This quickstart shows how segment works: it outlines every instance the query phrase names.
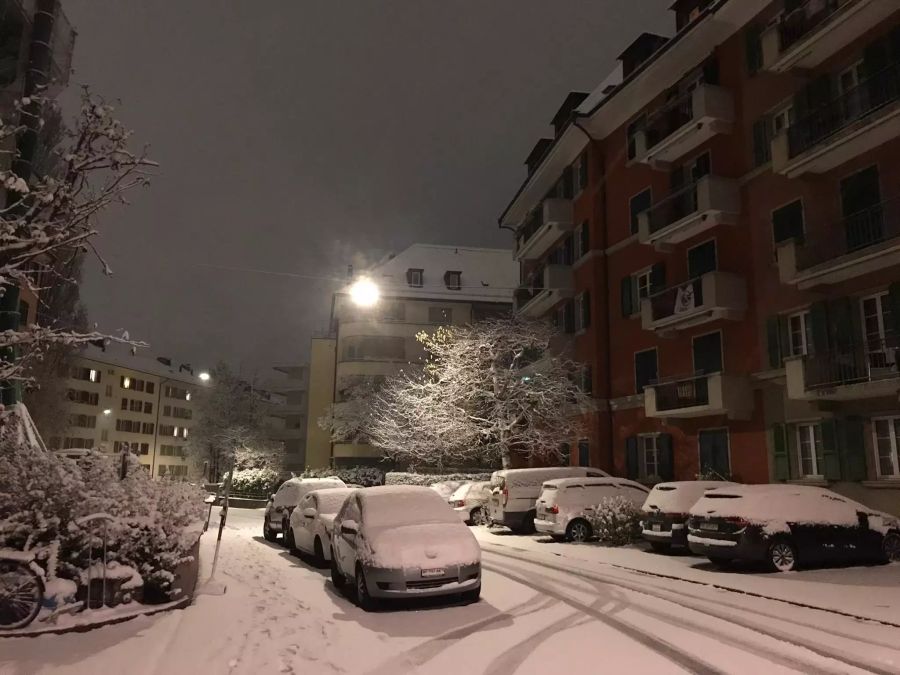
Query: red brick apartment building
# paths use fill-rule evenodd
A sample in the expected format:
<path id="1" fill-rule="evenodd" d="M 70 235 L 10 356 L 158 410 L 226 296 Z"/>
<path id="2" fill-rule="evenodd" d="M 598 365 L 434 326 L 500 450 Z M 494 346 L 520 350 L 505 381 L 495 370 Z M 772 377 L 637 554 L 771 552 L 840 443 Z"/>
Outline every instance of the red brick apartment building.
<path id="1" fill-rule="evenodd" d="M 900 513 L 900 375 L 897 363 L 900 331 L 900 3 L 891 0 L 681 0 L 673 5 L 677 31 L 672 39 L 643 33 L 620 55 L 620 68 L 591 94 L 571 92 L 553 120 L 554 138 L 541 139 L 527 157 L 528 177 L 500 218 L 501 225 L 517 229 L 515 256 L 521 263 L 522 283 L 515 306 L 522 315 L 554 319 L 570 336 L 567 347 L 583 363 L 596 401 L 588 438 L 580 440 L 572 462 L 599 465 L 649 482 L 717 474 L 746 482 L 793 481 L 824 485 L 874 506 Z"/>

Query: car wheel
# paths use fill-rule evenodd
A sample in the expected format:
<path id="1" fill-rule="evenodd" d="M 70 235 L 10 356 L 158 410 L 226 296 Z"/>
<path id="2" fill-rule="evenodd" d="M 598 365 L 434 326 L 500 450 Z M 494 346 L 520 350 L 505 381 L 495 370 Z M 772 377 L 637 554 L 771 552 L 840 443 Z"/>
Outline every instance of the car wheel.
<path id="1" fill-rule="evenodd" d="M 264 517 L 263 530 L 263 535 L 265 540 L 271 542 L 275 542 L 278 534 L 271 530 L 268 517 Z"/>
<path id="2" fill-rule="evenodd" d="M 651 542 L 651 548 L 654 552 L 662 554 L 666 554 L 670 552 L 671 546 L 670 544 L 662 542 Z"/>
<path id="3" fill-rule="evenodd" d="M 461 595 L 461 602 L 466 605 L 471 604 L 479 603 L 481 588 L 480 583 L 479 586 L 471 590 L 463 592 Z"/>
<path id="4" fill-rule="evenodd" d="M 889 563 L 896 562 L 900 562 L 900 533 L 894 532 L 890 532 L 883 538 L 882 549 L 883 555 L 885 562 Z"/>
<path id="5" fill-rule="evenodd" d="M 767 561 L 774 572 L 786 572 L 794 570 L 797 564 L 797 554 L 794 545 L 787 539 L 780 538 L 773 541 L 769 546 L 767 556 Z"/>
<path id="6" fill-rule="evenodd" d="M 566 529 L 566 540 L 570 542 L 586 542 L 593 534 L 592 529 L 589 523 L 582 519 L 575 519 L 569 523 Z"/>
<path id="7" fill-rule="evenodd" d="M 364 571 L 361 565 L 357 565 L 355 580 L 356 599 L 358 607 L 367 612 L 373 611 L 376 607 L 376 603 L 369 593 L 365 577 Z"/>
<path id="8" fill-rule="evenodd" d="M 338 566 L 334 551 L 335 550 L 331 549 L 331 563 L 330 567 L 332 584 L 339 590 L 342 589 L 345 583 L 345 579 Z"/>
<path id="9" fill-rule="evenodd" d="M 487 520 L 483 510 L 481 507 L 477 507 L 471 511 L 470 516 L 470 524 L 476 526 L 485 525 L 487 524 Z"/>
<path id="10" fill-rule="evenodd" d="M 520 533 L 526 535 L 530 535 L 536 533 L 535 522 L 536 512 L 530 510 L 526 515 L 521 528 Z"/>
<path id="11" fill-rule="evenodd" d="M 287 528 L 284 532 L 283 536 L 285 544 L 291 554 L 295 555 L 299 554 L 296 544 L 294 535 L 292 527 L 288 524 Z"/>
<path id="12" fill-rule="evenodd" d="M 282 535 L 282 546 L 288 547 L 287 537 L 287 533 L 290 529 L 290 526 L 288 520 L 282 520 L 282 530 L 281 528 Z"/>
<path id="13" fill-rule="evenodd" d="M 314 562 L 317 567 L 322 567 L 325 563 L 324 553 L 320 538 L 316 536 L 314 543 Z"/>

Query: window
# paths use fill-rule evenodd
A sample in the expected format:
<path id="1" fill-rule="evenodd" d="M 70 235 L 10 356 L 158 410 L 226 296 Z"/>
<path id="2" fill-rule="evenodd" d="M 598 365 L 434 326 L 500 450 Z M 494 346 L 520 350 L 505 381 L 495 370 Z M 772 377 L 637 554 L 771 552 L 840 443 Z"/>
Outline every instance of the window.
<path id="1" fill-rule="evenodd" d="M 92 438 L 66 437 L 63 443 L 63 450 L 74 449 L 90 449 L 94 447 L 94 443 Z"/>
<path id="2" fill-rule="evenodd" d="M 753 124 L 752 131 L 752 140 L 753 162 L 754 167 L 759 167 L 771 162 L 771 145 L 772 141 L 771 128 L 771 120 L 768 115 L 764 115 L 756 120 Z"/>
<path id="3" fill-rule="evenodd" d="M 446 307 L 428 307 L 428 317 L 429 323 L 436 324 L 443 324 L 447 325 L 452 323 L 452 308 Z"/>
<path id="4" fill-rule="evenodd" d="M 73 414 L 69 416 L 69 426 L 75 427 L 92 429 L 96 428 L 96 416 L 77 414 Z"/>
<path id="5" fill-rule="evenodd" d="M 630 199 L 630 234 L 636 234 L 639 229 L 639 214 L 644 212 L 651 208 L 652 204 L 652 188 L 648 188 Z"/>
<path id="6" fill-rule="evenodd" d="M 575 328 L 576 332 L 590 328 L 590 293 L 586 291 L 576 296 L 575 301 L 575 306 L 576 310 L 575 317 Z"/>
<path id="7" fill-rule="evenodd" d="M 384 336 L 351 336 L 342 341 L 342 360 L 346 361 L 375 360 L 403 360 L 405 356 L 405 341 L 404 337 Z"/>
<path id="8" fill-rule="evenodd" d="M 381 302 L 382 312 L 382 319 L 388 321 L 401 321 L 405 320 L 405 307 L 404 302 Z"/>
<path id="9" fill-rule="evenodd" d="M 763 63 L 762 32 L 761 26 L 757 24 L 750 24 L 745 31 L 745 50 L 747 73 L 752 76 L 756 74 L 762 69 Z"/>
<path id="10" fill-rule="evenodd" d="M 638 301 L 651 295 L 651 289 L 652 285 L 651 278 L 651 271 L 647 269 L 647 271 L 634 275 L 636 294 Z M 638 303 L 637 308 L 640 309 L 640 303 Z"/>
<path id="11" fill-rule="evenodd" d="M 578 466 L 590 466 L 590 440 L 585 438 L 578 441 Z"/>
<path id="12" fill-rule="evenodd" d="M 698 374 L 708 374 L 722 372 L 722 357 L 721 332 L 715 332 L 693 338 L 693 342 L 692 346 L 693 356 L 694 372 Z"/>
<path id="13" fill-rule="evenodd" d="M 129 403 L 129 399 L 125 398 L 121 398 L 121 410 L 128 410 Z"/>
<path id="14" fill-rule="evenodd" d="M 163 456 L 179 457 L 183 458 L 185 455 L 183 446 L 165 445 L 160 445 L 160 454 Z"/>
<path id="15" fill-rule="evenodd" d="M 554 318 L 557 326 L 563 333 L 573 333 L 575 330 L 575 307 L 572 300 L 568 300 L 556 310 L 556 314 Z"/>
<path id="16" fill-rule="evenodd" d="M 101 374 L 99 370 L 81 367 L 72 367 L 70 371 L 70 377 L 73 379 L 98 383 L 101 381 Z"/>
<path id="17" fill-rule="evenodd" d="M 660 456 L 658 444 L 659 436 L 655 435 L 639 436 L 641 456 L 641 477 L 647 479 L 652 479 L 660 476 Z"/>
<path id="18" fill-rule="evenodd" d="M 122 419 L 118 419 L 116 422 L 116 430 L 118 431 L 130 433 L 141 433 L 141 422 L 139 421 Z"/>
<path id="19" fill-rule="evenodd" d="M 166 386 L 164 390 L 164 395 L 168 398 L 183 400 L 190 400 L 190 393 L 186 389 L 173 386 Z"/>
<path id="20" fill-rule="evenodd" d="M 575 245 L 575 260 L 579 259 L 588 253 L 590 249 L 590 230 L 588 221 L 584 221 L 579 227 L 576 232 Z"/>
<path id="21" fill-rule="evenodd" d="M 642 115 L 631 122 L 627 128 L 627 160 L 635 160 L 637 156 L 637 134 L 644 128 L 646 121 L 646 115 Z"/>
<path id="22" fill-rule="evenodd" d="M 790 341 L 790 354 L 793 356 L 799 356 L 809 354 L 812 346 L 811 323 L 808 310 L 788 316 L 788 330 Z"/>
<path id="23" fill-rule="evenodd" d="M 635 380 L 635 391 L 639 394 L 643 393 L 645 387 L 658 381 L 658 364 L 657 349 L 653 349 L 636 352 L 634 356 Z"/>
<path id="24" fill-rule="evenodd" d="M 687 255 L 688 263 L 688 278 L 695 279 L 704 275 L 717 269 L 717 257 L 716 244 L 715 240 L 711 240 L 692 248 L 688 249 Z"/>
<path id="25" fill-rule="evenodd" d="M 578 158 L 573 166 L 573 175 L 575 183 L 574 190 L 575 195 L 578 194 L 588 186 L 588 173 L 589 169 L 587 152 L 585 152 Z"/>
<path id="26" fill-rule="evenodd" d="M 446 271 L 444 277 L 445 285 L 450 290 L 461 290 L 461 272 L 457 271 Z"/>
<path id="27" fill-rule="evenodd" d="M 804 214 L 802 200 L 798 199 L 773 211 L 772 215 L 773 237 L 774 243 L 777 244 L 793 239 L 801 240 L 804 236 Z"/>
<path id="28" fill-rule="evenodd" d="M 775 111 L 769 116 L 770 124 L 770 137 L 773 138 L 783 133 L 785 133 L 794 121 L 794 114 L 793 105 L 789 104 Z"/>
<path id="29" fill-rule="evenodd" d="M 172 425 L 159 425 L 159 434 L 163 436 L 170 436 L 172 437 L 177 436 L 177 432 L 178 428 Z"/>
<path id="30" fill-rule="evenodd" d="M 715 476 L 721 478 L 730 478 L 729 438 L 727 429 L 714 429 L 712 430 L 701 430 L 698 436 L 700 467 L 700 474 L 706 476 Z"/>
<path id="31" fill-rule="evenodd" d="M 411 268 L 407 270 L 407 282 L 409 286 L 416 288 L 421 288 L 423 285 L 423 277 L 424 269 Z"/>
<path id="32" fill-rule="evenodd" d="M 149 394 L 153 394 L 155 391 L 155 383 L 153 382 L 148 381 L 146 384 L 146 392 Z M 188 400 L 190 395 L 191 394 L 188 394 Z"/>
<path id="33" fill-rule="evenodd" d="M 121 376 L 120 381 L 121 388 L 141 392 L 145 391 L 145 387 L 148 393 L 153 393 L 153 383 L 127 376 Z"/>
<path id="34" fill-rule="evenodd" d="M 143 412 L 146 414 L 152 414 L 152 403 L 148 402 L 144 402 L 143 407 Z"/>
<path id="35" fill-rule="evenodd" d="M 580 383 L 579 387 L 584 394 L 592 394 L 593 390 L 592 373 L 592 367 L 589 365 L 584 365 L 580 372 Z"/>
<path id="36" fill-rule="evenodd" d="M 900 452 L 898 448 L 900 444 L 900 417 L 887 417 L 872 420 L 874 437 L 874 444 L 876 455 L 876 463 L 878 476 L 882 478 L 900 478 Z"/>
<path id="37" fill-rule="evenodd" d="M 106 429 L 105 429 L 101 431 L 101 442 L 105 442 L 109 440 L 108 436 L 109 436 L 108 430 Z"/>
<path id="38" fill-rule="evenodd" d="M 141 434 L 152 435 L 154 432 L 154 423 L 142 423 L 142 427 Z"/>
<path id="39" fill-rule="evenodd" d="M 800 475 L 804 477 L 821 476 L 821 469 L 818 458 L 822 455 L 822 433 L 820 423 L 797 425 L 797 444 L 799 459 Z"/>
<path id="40" fill-rule="evenodd" d="M 628 317 L 641 312 L 641 300 L 648 297 L 665 288 L 665 267 L 663 263 L 657 263 L 649 269 L 641 271 L 622 279 L 622 310 L 623 316 Z"/>
<path id="41" fill-rule="evenodd" d="M 188 420 L 192 419 L 192 410 L 187 408 L 173 407 L 171 410 L 171 416 L 178 419 L 184 419 Z"/>
<path id="42" fill-rule="evenodd" d="M 105 396 L 109 398 L 112 397 L 112 385 L 108 384 L 107 384 L 105 388 Z"/>
<path id="43" fill-rule="evenodd" d="M 69 389 L 67 392 L 67 397 L 71 402 L 89 405 L 98 405 L 99 401 L 99 394 L 95 392 L 90 392 L 86 391 Z"/>

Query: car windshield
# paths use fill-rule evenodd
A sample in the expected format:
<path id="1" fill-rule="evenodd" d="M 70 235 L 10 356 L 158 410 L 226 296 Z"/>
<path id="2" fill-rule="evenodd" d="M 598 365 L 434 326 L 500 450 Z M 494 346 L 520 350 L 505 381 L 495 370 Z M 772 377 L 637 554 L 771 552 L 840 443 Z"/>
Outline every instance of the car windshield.
<path id="1" fill-rule="evenodd" d="M 363 510 L 363 518 L 366 526 L 375 528 L 384 527 L 395 527 L 433 523 L 460 523 L 459 519 L 437 492 L 432 495 L 424 494 L 404 494 L 387 493 L 366 495 Z"/>

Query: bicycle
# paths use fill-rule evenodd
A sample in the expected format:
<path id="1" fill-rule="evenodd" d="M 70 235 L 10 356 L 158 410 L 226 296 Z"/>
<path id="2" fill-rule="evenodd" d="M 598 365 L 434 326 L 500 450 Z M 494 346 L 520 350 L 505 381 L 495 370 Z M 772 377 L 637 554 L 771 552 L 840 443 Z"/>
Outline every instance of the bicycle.
<path id="1" fill-rule="evenodd" d="M 25 627 L 32 623 L 39 613 L 44 601 L 45 589 L 43 578 L 32 568 L 33 556 L 27 553 L 0 550 L 0 629 L 16 629 Z"/>

